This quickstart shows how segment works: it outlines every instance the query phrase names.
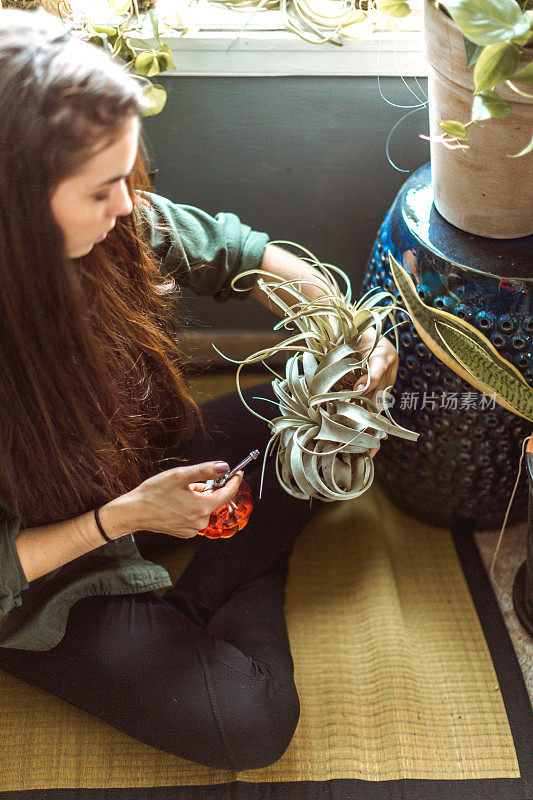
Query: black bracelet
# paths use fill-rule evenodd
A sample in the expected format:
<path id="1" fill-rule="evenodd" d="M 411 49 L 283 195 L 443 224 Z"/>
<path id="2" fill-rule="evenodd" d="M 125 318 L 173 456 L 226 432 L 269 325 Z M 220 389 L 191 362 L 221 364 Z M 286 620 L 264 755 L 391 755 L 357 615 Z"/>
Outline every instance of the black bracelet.
<path id="1" fill-rule="evenodd" d="M 114 540 L 109 537 L 105 532 L 102 526 L 99 517 L 98 510 L 96 507 L 94 510 L 95 520 L 100 532 L 104 538 L 107 542 L 113 542 Z"/>

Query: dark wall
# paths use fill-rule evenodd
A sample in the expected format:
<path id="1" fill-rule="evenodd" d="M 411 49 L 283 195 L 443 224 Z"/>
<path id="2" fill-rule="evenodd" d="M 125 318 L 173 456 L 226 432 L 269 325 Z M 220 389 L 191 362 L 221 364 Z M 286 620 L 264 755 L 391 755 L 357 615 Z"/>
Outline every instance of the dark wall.
<path id="1" fill-rule="evenodd" d="M 159 76 L 169 95 L 163 113 L 142 122 L 154 169 L 158 169 L 154 191 L 180 203 L 198 206 L 211 214 L 229 210 L 257 230 L 266 231 L 272 239 L 287 239 L 304 245 L 324 261 L 340 266 L 349 273 L 356 298 L 359 294 L 364 270 L 375 235 L 397 192 L 410 173 L 429 160 L 429 143 L 417 135 L 429 133 L 426 107 L 411 114 L 395 129 L 390 142 L 390 159 L 407 172 L 397 172 L 386 159 L 386 139 L 394 125 L 417 101 L 399 78 L 381 78 L 381 91 L 390 101 L 409 108 L 395 108 L 381 98 L 375 77 L 268 77 L 260 78 Z M 231 301 L 223 305 L 187 294 L 187 304 L 194 318 L 216 328 L 271 329 L 274 317 L 255 302 Z M 421 94 L 413 79 L 407 79 L 409 85 Z M 426 79 L 419 79 L 421 88 L 426 91 Z"/>

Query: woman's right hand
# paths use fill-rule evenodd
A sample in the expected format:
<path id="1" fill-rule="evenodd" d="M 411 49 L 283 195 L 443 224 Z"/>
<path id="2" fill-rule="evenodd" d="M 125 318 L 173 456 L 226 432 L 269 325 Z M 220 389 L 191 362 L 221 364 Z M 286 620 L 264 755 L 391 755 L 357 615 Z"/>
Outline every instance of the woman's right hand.
<path id="1" fill-rule="evenodd" d="M 191 538 L 208 525 L 210 514 L 234 498 L 240 485 L 243 475 L 241 470 L 228 481 L 226 485 L 213 491 L 202 491 L 207 480 L 221 477 L 225 471 L 216 471 L 214 461 L 164 471 L 149 478 L 122 497 L 123 501 L 127 498 L 131 513 L 136 525 L 135 530 L 146 530 L 166 534 L 180 538 Z"/>

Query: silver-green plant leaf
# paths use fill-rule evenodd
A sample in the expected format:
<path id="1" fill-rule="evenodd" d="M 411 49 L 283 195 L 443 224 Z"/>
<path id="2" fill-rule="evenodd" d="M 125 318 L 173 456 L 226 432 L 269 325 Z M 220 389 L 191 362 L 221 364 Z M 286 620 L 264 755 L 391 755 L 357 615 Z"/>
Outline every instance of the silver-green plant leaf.
<path id="1" fill-rule="evenodd" d="M 157 51 L 157 59 L 161 72 L 171 69 L 175 69 L 175 64 L 173 58 L 172 52 L 168 44 L 161 44 Z"/>
<path id="2" fill-rule="evenodd" d="M 156 115 L 160 113 L 166 104 L 167 96 L 166 90 L 162 85 L 152 83 L 143 87 L 142 92 L 144 106 L 143 104 L 142 116 L 145 117 Z"/>
<path id="3" fill-rule="evenodd" d="M 410 6 L 403 0 L 380 0 L 378 6 L 379 11 L 387 15 L 398 18 L 402 18 L 408 16 L 411 12 Z"/>
<path id="4" fill-rule="evenodd" d="M 442 0 L 442 4 L 449 13 L 463 34 L 471 41 L 479 45 L 492 45 L 509 41 L 514 38 L 524 35 L 529 29 L 531 25 L 529 16 L 521 11 L 520 7 L 515 0 Z"/>
<path id="5" fill-rule="evenodd" d="M 528 14 L 529 12 L 532 28 L 524 34 L 520 36 L 513 38 L 512 41 L 513 43 L 518 45 L 524 47 L 530 43 L 533 38 L 533 15 L 531 11 L 527 12 Z"/>
<path id="6" fill-rule="evenodd" d="M 467 140 L 468 136 L 468 132 L 464 124 L 457 121 L 451 120 L 444 120 L 440 122 L 439 121 L 439 125 L 444 132 L 457 139 L 462 140 Z"/>
<path id="7" fill-rule="evenodd" d="M 247 409 L 268 424 L 272 433 L 263 459 L 275 448 L 276 473 L 281 486 L 290 494 L 300 499 L 318 498 L 327 502 L 356 498 L 371 486 L 374 473 L 373 460 L 368 453 L 390 435 L 416 441 L 419 434 L 397 424 L 391 416 L 386 398 L 392 386 L 385 387 L 382 409 L 364 394 L 371 380 L 371 356 L 382 336 L 382 323 L 389 316 L 395 319 L 397 301 L 393 295 L 375 286 L 353 305 L 349 278 L 340 268 L 321 262 L 308 250 L 292 242 L 275 241 L 271 244 L 291 244 L 305 251 L 316 268 L 316 279 L 309 281 L 324 293 L 312 300 L 303 292 L 304 282 L 298 279 L 282 281 L 279 276 L 257 269 L 244 272 L 232 280 L 231 287 L 238 291 L 237 283 L 248 275 L 257 275 L 256 284 L 286 316 L 274 326 L 301 330 L 275 346 L 259 351 L 240 361 L 236 377 L 238 393 Z M 278 401 L 280 416 L 270 420 L 257 413 L 245 401 L 240 388 L 240 372 L 245 365 L 260 362 L 267 366 L 266 359 L 280 351 L 291 354 L 285 365 L 285 375 L 276 375 L 271 387 Z M 375 333 L 374 343 L 370 349 L 358 350 L 362 334 L 370 327 Z M 343 278 L 346 288 L 343 293 L 334 277 L 335 272 Z M 361 376 L 367 375 L 366 385 L 350 389 Z M 292 304 L 278 295 L 280 291 L 294 299 Z M 397 324 L 392 325 L 398 350 Z"/>
<path id="8" fill-rule="evenodd" d="M 486 47 L 476 63 L 474 70 L 474 80 L 476 93 L 499 85 L 514 75 L 520 60 L 520 49 L 517 45 L 511 44 L 500 44 Z"/>
<path id="9" fill-rule="evenodd" d="M 372 483 L 374 471 L 372 460 L 368 454 L 369 450 L 379 446 L 380 440 L 392 435 L 415 441 L 419 434 L 396 424 L 385 405 L 387 420 L 383 419 L 370 399 L 362 396 L 359 391 L 332 391 L 334 384 L 341 378 L 352 371 L 357 361 L 357 350 L 349 345 L 338 345 L 318 362 L 315 358 L 311 364 L 304 364 L 303 352 L 293 355 L 287 361 L 285 378 L 274 380 L 272 384 L 274 392 L 280 400 L 281 416 L 269 421 L 272 434 L 266 452 L 277 443 L 276 460 L 276 473 L 281 484 L 288 493 L 301 499 L 317 498 L 327 502 L 342 499 L 354 499 L 368 489 Z"/>
<path id="10" fill-rule="evenodd" d="M 410 276 L 389 252 L 389 260 L 392 276 L 410 314 L 414 326 L 423 341 L 435 355 L 462 378 L 483 393 L 489 394 L 504 408 L 533 422 L 533 388 L 529 386 L 515 366 L 502 357 L 487 338 L 481 332 L 464 320 L 440 309 L 428 306 L 420 299 Z"/>
<path id="11" fill-rule="evenodd" d="M 148 77 L 153 77 L 161 72 L 160 66 L 155 52 L 144 51 L 135 58 L 134 67 L 139 74 Z"/>
<path id="12" fill-rule="evenodd" d="M 477 61 L 483 50 L 483 45 L 478 45 L 471 41 L 465 36 L 463 34 L 463 41 L 465 52 L 466 63 L 465 65 L 467 69 L 474 65 Z"/>
<path id="13" fill-rule="evenodd" d="M 502 118 L 508 115 L 511 110 L 511 106 L 498 95 L 495 91 L 489 89 L 483 91 L 478 94 L 474 95 L 472 107 L 472 120 L 479 122 L 493 118 Z"/>
<path id="14" fill-rule="evenodd" d="M 514 74 L 510 79 L 515 83 L 524 84 L 528 85 L 533 86 L 533 60 L 528 65 Z"/>

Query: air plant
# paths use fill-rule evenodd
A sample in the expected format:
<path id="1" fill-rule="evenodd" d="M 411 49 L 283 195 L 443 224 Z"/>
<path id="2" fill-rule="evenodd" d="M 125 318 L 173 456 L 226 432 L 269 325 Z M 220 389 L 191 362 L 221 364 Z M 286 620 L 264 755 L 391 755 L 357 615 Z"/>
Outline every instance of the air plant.
<path id="1" fill-rule="evenodd" d="M 391 385 L 385 390 L 382 410 L 368 397 L 363 396 L 371 379 L 369 359 L 382 336 L 383 321 L 390 316 L 395 320 L 397 301 L 393 295 L 376 287 L 352 305 L 349 279 L 343 271 L 334 265 L 321 263 L 310 251 L 292 242 L 277 241 L 272 244 L 294 245 L 309 255 L 304 259 L 316 267 L 316 280 L 281 281 L 279 276 L 258 269 L 243 272 L 232 281 L 232 287 L 238 291 L 237 282 L 247 275 L 258 274 L 257 285 L 285 315 L 273 329 L 299 330 L 275 346 L 262 349 L 240 361 L 236 376 L 237 390 L 243 403 L 250 412 L 267 423 L 272 433 L 264 454 L 263 472 L 267 456 L 276 447 L 276 473 L 281 486 L 292 496 L 303 499 L 317 498 L 326 501 L 355 498 L 367 490 L 373 482 L 374 466 L 369 452 L 390 435 L 416 441 L 419 434 L 402 427 L 392 419 L 385 399 Z M 245 365 L 260 362 L 276 376 L 271 385 L 278 400 L 280 416 L 270 420 L 253 410 L 244 400 L 240 386 L 240 373 Z M 279 375 L 266 363 L 267 359 L 281 351 L 293 354 L 286 361 L 285 376 Z M 369 351 L 364 353 L 359 349 L 362 333 L 372 325 L 375 329 L 375 340 Z M 312 300 L 302 290 L 302 284 L 314 285 L 324 293 Z M 295 302 L 290 305 L 278 296 L 279 289 L 291 296 Z M 347 286 L 343 294 L 333 274 L 341 275 Z M 366 385 L 354 390 L 353 384 L 366 373 Z M 397 324 L 393 328 L 398 349 Z"/>
<path id="2" fill-rule="evenodd" d="M 384 25 L 391 31 L 397 31 L 400 18 L 421 13 L 420 0 L 410 0 L 413 7 L 403 0 L 326 0 L 211 0 L 211 2 L 239 11 L 245 11 L 252 7 L 253 12 L 238 33 L 242 33 L 250 23 L 255 14 L 264 10 L 273 9 L 279 11 L 285 28 L 311 44 L 323 44 L 328 43 L 342 47 L 343 40 L 367 38 Z"/>

